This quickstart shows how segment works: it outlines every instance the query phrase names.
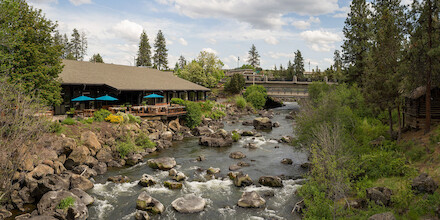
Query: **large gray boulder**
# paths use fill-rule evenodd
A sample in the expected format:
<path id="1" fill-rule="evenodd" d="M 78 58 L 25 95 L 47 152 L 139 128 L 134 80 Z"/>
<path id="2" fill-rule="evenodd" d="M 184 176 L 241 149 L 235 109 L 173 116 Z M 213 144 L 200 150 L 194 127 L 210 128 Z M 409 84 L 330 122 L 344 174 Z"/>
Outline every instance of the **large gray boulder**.
<path id="1" fill-rule="evenodd" d="M 241 159 L 246 157 L 247 156 L 243 153 L 239 151 L 234 152 L 230 153 L 229 157 L 233 159 Z"/>
<path id="2" fill-rule="evenodd" d="M 205 206 L 206 206 L 206 200 L 198 196 L 191 194 L 179 198 L 173 201 L 171 204 L 178 212 L 183 213 L 194 213 L 203 211 Z"/>
<path id="3" fill-rule="evenodd" d="M 220 147 L 231 146 L 233 142 L 232 135 L 233 134 L 224 130 L 225 129 L 221 129 L 216 132 L 215 133 L 206 135 L 199 138 L 199 145 L 207 146 L 212 147 Z"/>
<path id="4" fill-rule="evenodd" d="M 376 214 L 372 216 L 367 220 L 395 220 L 394 214 L 390 212 L 385 212 L 387 213 L 382 213 Z"/>
<path id="5" fill-rule="evenodd" d="M 208 127 L 206 126 L 201 126 L 203 127 L 198 127 L 194 128 L 192 132 L 194 136 L 204 136 L 209 135 L 214 133 L 214 131 Z"/>
<path id="6" fill-rule="evenodd" d="M 245 208 L 258 208 L 264 206 L 266 202 L 257 192 L 253 191 L 251 192 L 244 192 L 238 202 L 238 206 Z"/>
<path id="7" fill-rule="evenodd" d="M 143 174 L 142 178 L 139 180 L 138 185 L 145 187 L 148 187 L 156 184 L 156 182 L 153 177 L 147 174 Z"/>
<path id="8" fill-rule="evenodd" d="M 73 188 L 78 188 L 84 191 L 86 191 L 93 188 L 94 186 L 94 185 L 90 180 L 83 176 L 76 174 L 72 174 L 71 178 L 70 179 L 70 187 Z"/>
<path id="9" fill-rule="evenodd" d="M 253 125 L 255 129 L 260 130 L 271 130 L 272 128 L 272 124 L 271 120 L 267 117 L 258 117 L 260 118 L 255 118 L 253 121 Z"/>
<path id="10" fill-rule="evenodd" d="M 42 197 L 37 205 L 38 214 L 41 215 L 53 216 L 59 219 L 67 219 L 84 220 L 88 218 L 88 210 L 86 206 L 81 199 L 71 192 L 62 190 L 63 191 L 51 191 L 47 193 Z M 66 200 L 73 200 L 73 204 L 63 208 L 65 209 L 59 209 L 60 203 Z"/>
<path id="11" fill-rule="evenodd" d="M 251 178 L 250 178 L 248 174 L 244 174 L 240 172 L 234 176 L 233 181 L 234 185 L 238 187 L 244 186 L 248 186 L 253 184 L 253 182 Z"/>
<path id="12" fill-rule="evenodd" d="M 381 205 L 387 206 L 391 205 L 391 197 L 393 194 L 392 190 L 388 188 L 384 187 L 374 187 L 366 189 L 366 195 L 368 199 L 375 202 L 376 204 Z"/>
<path id="13" fill-rule="evenodd" d="M 438 187 L 437 183 L 429 176 L 425 173 L 424 173 L 422 174 L 421 174 L 415 178 L 414 178 L 411 187 L 412 185 L 412 190 L 413 190 L 417 193 L 426 193 L 433 194 Z"/>
<path id="14" fill-rule="evenodd" d="M 90 205 L 94 203 L 94 198 L 82 190 L 78 188 L 73 188 L 75 189 L 71 189 L 70 192 L 77 196 L 77 197 L 81 199 L 81 200 L 86 206 Z"/>
<path id="15" fill-rule="evenodd" d="M 283 187 L 282 179 L 276 176 L 261 176 L 259 179 L 259 183 L 264 186 L 275 187 Z"/>
<path id="16" fill-rule="evenodd" d="M 141 210 L 137 210 L 135 215 L 135 219 L 138 220 L 149 220 L 150 218 L 148 214 L 148 212 Z"/>
<path id="17" fill-rule="evenodd" d="M 168 141 L 172 141 L 173 135 L 174 134 L 170 131 L 166 131 L 164 132 L 160 135 L 160 139 Z"/>
<path id="18" fill-rule="evenodd" d="M 74 166 L 80 165 L 85 163 L 91 154 L 90 149 L 85 146 L 79 146 L 75 148 L 72 151 L 64 164 L 67 169 L 70 169 Z"/>
<path id="19" fill-rule="evenodd" d="M 168 157 L 164 157 L 160 158 L 154 159 L 149 159 L 147 162 L 148 166 L 155 169 L 165 170 L 169 170 L 176 166 L 176 162 L 174 158 Z"/>
<path id="20" fill-rule="evenodd" d="M 81 141 L 84 145 L 88 147 L 92 154 L 93 155 L 94 155 L 101 149 L 101 145 L 96 135 L 91 131 L 86 131 L 81 134 Z"/>
<path id="21" fill-rule="evenodd" d="M 164 205 L 154 198 L 150 196 L 147 192 L 143 191 L 142 191 L 140 195 L 138 197 L 136 203 L 136 209 L 137 209 L 150 212 L 154 214 L 158 214 L 163 213 L 165 209 Z"/>

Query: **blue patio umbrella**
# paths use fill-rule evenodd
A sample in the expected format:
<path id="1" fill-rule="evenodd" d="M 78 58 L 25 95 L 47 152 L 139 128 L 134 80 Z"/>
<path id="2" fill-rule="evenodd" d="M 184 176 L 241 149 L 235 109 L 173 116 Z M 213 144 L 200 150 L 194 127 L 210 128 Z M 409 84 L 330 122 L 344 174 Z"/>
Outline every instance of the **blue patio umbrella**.
<path id="1" fill-rule="evenodd" d="M 143 97 L 144 98 L 164 98 L 164 96 L 153 93 L 153 94 L 148 95 Z"/>
<path id="2" fill-rule="evenodd" d="M 75 102 L 88 101 L 93 101 L 96 99 L 86 96 L 80 96 L 78 97 L 71 100 L 71 101 Z"/>
<path id="3" fill-rule="evenodd" d="M 118 99 L 108 95 L 104 95 L 106 96 L 103 96 L 96 98 L 96 100 L 101 101 L 117 101 Z"/>

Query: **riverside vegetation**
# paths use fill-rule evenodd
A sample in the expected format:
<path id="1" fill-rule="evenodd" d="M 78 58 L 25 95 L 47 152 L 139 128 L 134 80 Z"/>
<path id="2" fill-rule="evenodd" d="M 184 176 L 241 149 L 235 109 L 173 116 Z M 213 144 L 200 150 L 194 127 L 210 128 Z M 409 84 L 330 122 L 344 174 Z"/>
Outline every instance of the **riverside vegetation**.
<path id="1" fill-rule="evenodd" d="M 435 130 L 429 134 L 429 141 L 424 142 L 416 141 L 398 141 L 391 138 L 384 121 L 388 121 L 386 114 L 374 113 L 373 109 L 366 103 L 358 87 L 345 85 L 330 86 L 325 84 L 312 84 L 309 89 L 310 100 L 304 103 L 300 112 L 295 118 L 297 123 L 296 132 L 297 136 L 296 143 L 309 149 L 311 167 L 308 177 L 309 181 L 299 190 L 299 194 L 304 198 L 304 205 L 303 214 L 306 219 L 366 219 L 375 214 L 379 213 L 390 212 L 400 219 L 418 219 L 422 217 L 428 218 L 438 216 L 440 205 L 440 194 L 436 188 L 428 193 L 421 192 L 414 185 L 414 179 L 420 171 L 430 172 L 438 182 L 439 176 L 437 170 L 440 164 L 437 153 L 431 154 L 439 149 L 440 128 Z M 388 202 L 376 202 L 369 194 L 369 190 L 375 187 L 384 187 L 391 190 L 392 194 L 388 198 Z"/>

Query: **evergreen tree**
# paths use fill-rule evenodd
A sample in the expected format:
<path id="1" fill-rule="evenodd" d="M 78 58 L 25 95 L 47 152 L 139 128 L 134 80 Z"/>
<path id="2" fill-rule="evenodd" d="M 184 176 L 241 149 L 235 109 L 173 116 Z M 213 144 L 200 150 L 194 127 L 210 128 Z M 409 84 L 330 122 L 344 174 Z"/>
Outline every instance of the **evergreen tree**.
<path id="1" fill-rule="evenodd" d="M 254 44 L 252 44 L 250 51 L 248 53 L 248 58 L 247 62 L 255 68 L 259 66 L 260 64 L 260 56 Z"/>
<path id="2" fill-rule="evenodd" d="M 348 66 L 346 76 L 348 82 L 362 84 L 362 77 L 365 72 L 366 66 L 366 60 L 368 56 L 368 53 L 371 47 L 371 24 L 370 15 L 371 13 L 365 0 L 353 0 L 350 6 L 351 10 L 347 17 L 343 31 L 345 38 L 342 46 L 343 50 L 343 57 L 344 63 Z"/>
<path id="3" fill-rule="evenodd" d="M 401 107 L 397 105 L 400 95 L 399 90 L 399 86 L 402 79 L 399 72 L 402 58 L 404 22 L 405 22 L 404 9 L 400 4 L 400 0 L 376 0 L 373 4 L 374 12 L 372 19 L 372 27 L 374 31 L 374 42 L 368 62 L 366 73 L 363 80 L 364 84 L 364 94 L 366 100 L 383 110 L 388 110 L 389 116 L 390 136 L 393 132 L 392 109 Z"/>
<path id="4" fill-rule="evenodd" d="M 161 30 L 159 30 L 154 43 L 155 53 L 153 58 L 154 60 L 154 65 L 157 69 L 161 70 L 165 70 L 168 69 L 168 55 L 166 45 L 166 41 L 164 36 Z"/>
<path id="5" fill-rule="evenodd" d="M 305 72 L 304 65 L 304 58 L 303 58 L 301 53 L 298 49 L 294 54 L 295 56 L 293 66 L 294 73 L 293 74 L 299 78 L 303 78 L 304 76 L 304 70 Z"/>
<path id="6" fill-rule="evenodd" d="M 99 54 L 94 54 L 90 59 L 89 61 L 91 62 L 100 63 L 104 63 L 102 56 L 98 53 Z"/>
<path id="7" fill-rule="evenodd" d="M 61 60 L 61 46 L 56 44 L 53 35 L 57 24 L 45 18 L 41 11 L 31 7 L 23 0 L 5 0 L 0 2 L 0 77 L 6 79 L 14 84 L 22 86 L 22 90 L 29 94 L 35 94 L 38 96 L 33 99 L 39 98 L 46 104 L 50 105 L 55 104 L 60 104 L 61 100 L 60 95 L 61 88 L 57 78 L 62 69 Z"/>
<path id="8" fill-rule="evenodd" d="M 137 55 L 136 62 L 136 66 L 152 66 L 151 59 L 151 46 L 150 46 L 148 37 L 145 31 L 143 31 L 140 37 L 139 49 Z"/>
<path id="9" fill-rule="evenodd" d="M 87 53 L 87 41 L 84 31 L 81 35 L 76 28 L 74 28 L 72 33 L 69 47 L 70 51 L 69 55 L 66 57 L 69 59 L 80 60 L 82 61 Z"/>
<path id="10" fill-rule="evenodd" d="M 186 59 L 181 54 L 178 60 L 178 67 L 181 69 L 185 68 L 184 67 L 187 63 Z"/>
<path id="11" fill-rule="evenodd" d="M 426 111 L 425 132 L 430 132 L 431 116 L 431 88 L 434 86 L 440 86 L 440 23 L 439 19 L 440 9 L 439 0 L 426 0 L 421 2 L 414 1 L 411 8 L 410 17 L 409 33 L 410 35 L 410 44 L 407 50 L 407 55 L 408 63 L 406 76 L 412 89 L 418 86 L 425 86 L 426 92 L 425 96 L 426 100 Z"/>
<path id="12" fill-rule="evenodd" d="M 332 76 L 328 78 L 332 78 L 337 80 L 341 80 L 342 78 L 342 74 L 343 62 L 341 54 L 339 50 L 335 50 L 334 53 L 334 58 L 333 56 L 334 63 L 331 68 L 332 70 Z"/>
<path id="13" fill-rule="evenodd" d="M 294 73 L 294 66 L 290 60 L 288 62 L 286 75 L 287 79 L 293 79 Z"/>
<path id="14" fill-rule="evenodd" d="M 67 36 L 67 34 L 64 34 L 61 42 L 63 46 L 63 53 L 61 57 L 61 58 L 66 59 L 70 56 L 71 57 L 72 57 L 71 59 L 73 59 L 72 54 L 71 51 L 71 46 L 69 40 Z"/>

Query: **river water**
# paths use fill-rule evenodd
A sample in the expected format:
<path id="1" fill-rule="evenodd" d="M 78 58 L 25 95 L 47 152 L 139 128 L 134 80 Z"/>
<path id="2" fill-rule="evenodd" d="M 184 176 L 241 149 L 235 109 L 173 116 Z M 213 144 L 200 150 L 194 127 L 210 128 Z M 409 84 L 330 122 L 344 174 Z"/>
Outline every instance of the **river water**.
<path id="1" fill-rule="evenodd" d="M 95 187 L 88 192 L 95 198 L 95 203 L 89 207 L 90 219 L 133 219 L 136 212 L 136 200 L 141 191 L 145 190 L 153 197 L 160 201 L 166 208 L 164 213 L 154 216 L 150 215 L 151 219 L 243 219 L 292 219 L 291 211 L 294 205 L 299 200 L 294 192 L 300 187 L 298 177 L 306 171 L 299 166 L 307 160 L 307 154 L 291 146 L 274 141 L 285 135 L 293 135 L 293 121 L 285 119 L 286 114 L 293 108 L 299 107 L 294 103 L 289 103 L 288 105 L 274 110 L 275 114 L 272 122 L 279 122 L 281 126 L 269 132 L 261 132 L 262 137 L 244 137 L 230 147 L 218 148 L 198 146 L 198 138 L 190 138 L 174 143 L 171 148 L 147 156 L 144 160 L 160 157 L 174 157 L 177 163 L 176 170 L 183 172 L 188 178 L 184 182 L 182 190 L 171 190 L 163 186 L 163 181 L 169 180 L 168 172 L 150 169 L 145 162 L 132 167 L 109 170 L 106 174 L 95 178 Z M 238 171 L 248 174 L 257 183 L 260 176 L 267 175 L 284 175 L 292 178 L 283 180 L 284 188 L 273 188 L 261 186 L 236 187 L 227 176 L 229 166 L 240 161 L 248 162 L 251 166 L 242 168 Z M 179 214 L 171 205 L 171 201 L 191 192 L 206 199 L 207 205 L 203 212 L 192 214 Z M 244 191 L 257 191 L 262 195 L 272 191 L 275 196 L 265 196 L 266 204 L 264 208 L 248 209 L 238 207 L 237 202 Z M 159 182 L 154 186 L 145 188 L 137 185 L 138 181 L 145 173 L 153 176 Z M 210 180 L 205 180 L 203 171 L 211 167 L 220 168 L 222 178 Z M 129 177 L 134 181 L 130 183 L 118 184 L 105 181 L 109 176 L 124 175 Z M 240 123 L 232 124 L 225 124 L 225 130 L 230 131 L 238 129 L 245 130 L 250 130 L 254 127 L 244 126 Z M 240 151 L 246 154 L 246 158 L 239 160 L 229 158 L 229 154 L 235 151 Z M 257 143 L 257 149 L 243 148 L 245 144 L 250 142 Z M 280 162 L 285 157 L 293 160 L 293 165 L 285 165 Z M 204 155 L 206 160 L 199 162 L 195 160 L 199 155 Z M 251 120 L 256 116 L 244 116 L 239 120 Z"/>

